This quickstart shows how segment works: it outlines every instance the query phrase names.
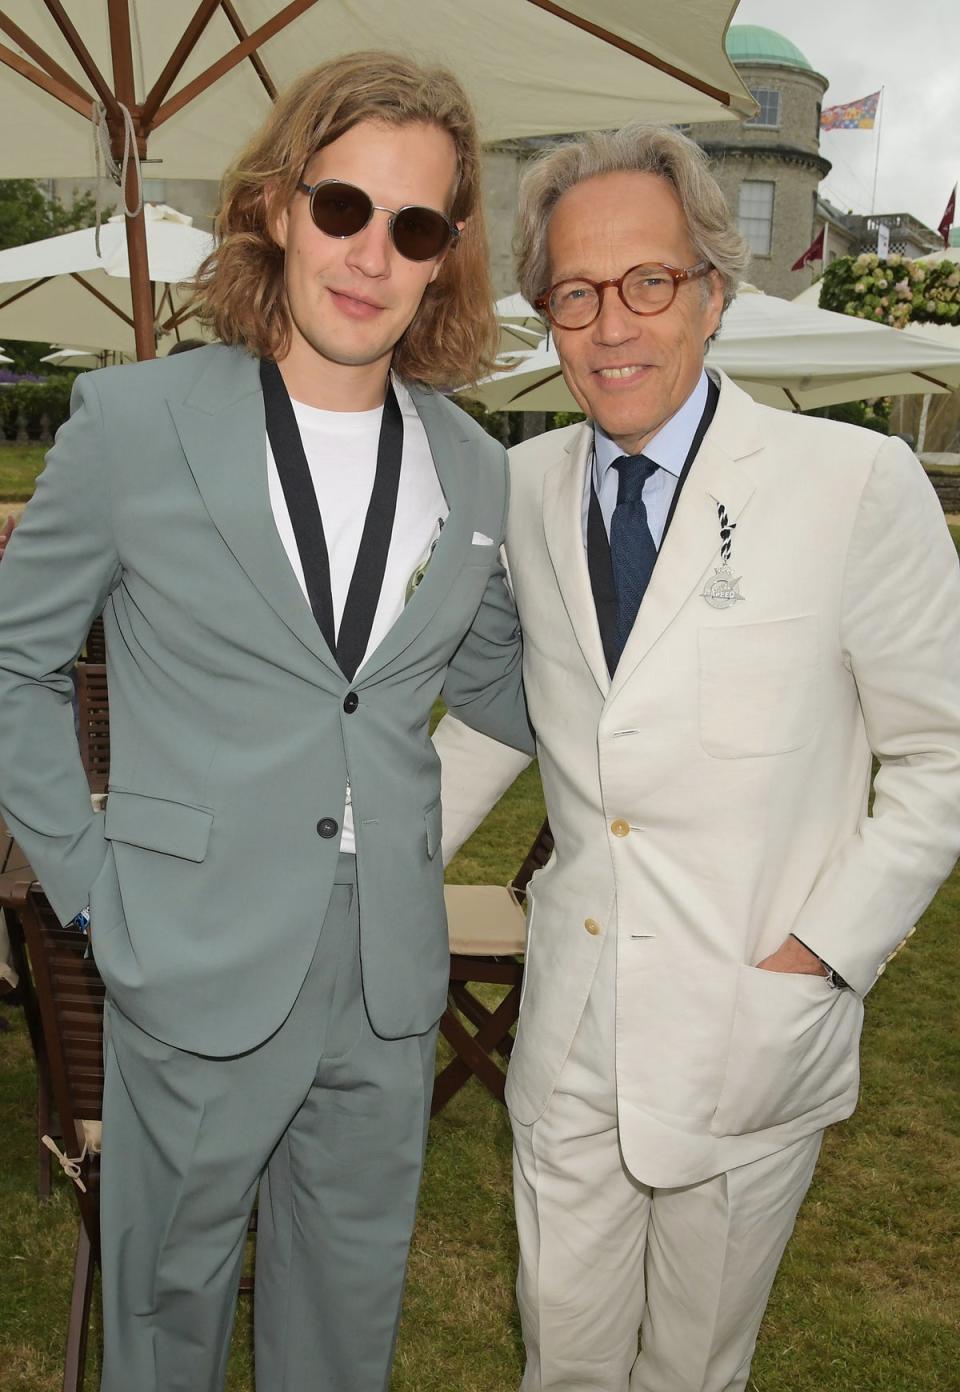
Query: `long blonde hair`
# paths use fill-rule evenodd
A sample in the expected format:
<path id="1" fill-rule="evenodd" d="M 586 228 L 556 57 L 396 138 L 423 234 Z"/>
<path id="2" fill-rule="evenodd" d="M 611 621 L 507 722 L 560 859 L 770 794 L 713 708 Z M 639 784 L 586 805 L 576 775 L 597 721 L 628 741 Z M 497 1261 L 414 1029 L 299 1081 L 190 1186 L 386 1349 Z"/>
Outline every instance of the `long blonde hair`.
<path id="1" fill-rule="evenodd" d="M 480 149 L 474 114 L 460 82 L 443 68 L 423 68 L 401 55 L 369 50 L 333 59 L 301 77 L 278 99 L 266 123 L 226 172 L 221 187 L 221 205 L 215 221 L 215 248 L 199 268 L 193 288 L 196 313 L 226 343 L 242 345 L 258 357 L 282 357 L 290 345 L 291 326 L 284 285 L 284 252 L 273 237 L 269 207 L 287 206 L 309 159 L 362 121 L 373 121 L 394 126 L 427 122 L 449 133 L 457 156 L 457 178 L 449 218 L 467 222 L 456 246 L 446 255 L 437 278 L 427 287 L 416 315 L 394 350 L 393 367 L 402 378 L 430 385 L 456 386 L 484 375 L 495 357 L 497 336 L 480 190 Z"/>

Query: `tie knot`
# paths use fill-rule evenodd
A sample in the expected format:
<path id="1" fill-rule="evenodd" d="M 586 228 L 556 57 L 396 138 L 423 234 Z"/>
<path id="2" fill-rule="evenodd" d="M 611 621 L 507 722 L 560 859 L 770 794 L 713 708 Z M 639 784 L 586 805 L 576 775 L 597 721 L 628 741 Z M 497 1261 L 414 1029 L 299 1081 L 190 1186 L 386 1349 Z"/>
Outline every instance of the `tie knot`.
<path id="1" fill-rule="evenodd" d="M 618 470 L 619 478 L 617 504 L 640 502 L 645 484 L 659 466 L 641 454 L 629 456 L 620 456 L 612 466 Z"/>

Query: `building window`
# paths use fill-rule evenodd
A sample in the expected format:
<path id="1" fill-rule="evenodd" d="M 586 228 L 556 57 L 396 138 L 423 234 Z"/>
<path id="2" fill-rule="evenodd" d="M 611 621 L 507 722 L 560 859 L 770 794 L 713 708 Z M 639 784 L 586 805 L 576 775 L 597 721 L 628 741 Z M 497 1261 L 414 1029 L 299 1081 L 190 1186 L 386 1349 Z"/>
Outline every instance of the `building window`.
<path id="1" fill-rule="evenodd" d="M 774 196 L 775 184 L 771 181 L 747 181 L 742 182 L 740 189 L 738 215 L 739 227 L 754 254 L 769 255 L 771 251 Z"/>
<path id="2" fill-rule="evenodd" d="M 769 89 L 751 89 L 751 94 L 759 105 L 759 111 L 755 116 L 746 120 L 744 124 L 755 127 L 774 128 L 779 128 L 780 104 L 780 91 Z"/>

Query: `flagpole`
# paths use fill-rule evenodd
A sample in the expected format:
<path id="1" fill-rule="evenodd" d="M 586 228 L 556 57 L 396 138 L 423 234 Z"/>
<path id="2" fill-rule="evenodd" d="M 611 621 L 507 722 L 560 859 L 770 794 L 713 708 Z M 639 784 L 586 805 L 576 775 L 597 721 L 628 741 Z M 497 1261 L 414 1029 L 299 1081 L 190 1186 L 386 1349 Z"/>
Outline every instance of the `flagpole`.
<path id="1" fill-rule="evenodd" d="M 877 112 L 875 162 L 871 209 L 871 215 L 875 214 L 878 178 L 883 104 L 883 99 L 885 88 L 881 86 Z"/>

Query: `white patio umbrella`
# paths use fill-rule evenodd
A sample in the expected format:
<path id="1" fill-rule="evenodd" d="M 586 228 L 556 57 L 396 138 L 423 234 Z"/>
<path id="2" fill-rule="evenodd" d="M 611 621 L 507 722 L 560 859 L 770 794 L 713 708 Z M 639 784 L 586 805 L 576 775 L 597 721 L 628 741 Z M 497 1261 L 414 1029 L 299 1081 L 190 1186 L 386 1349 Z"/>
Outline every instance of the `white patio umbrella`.
<path id="1" fill-rule="evenodd" d="M 108 350 L 99 350 L 94 348 L 62 347 L 39 359 L 41 362 L 60 367 L 95 368 L 105 366 L 110 361 L 117 359 L 123 360 L 125 355 Z"/>
<path id="2" fill-rule="evenodd" d="M 778 299 L 745 286 L 727 311 L 719 337 L 710 347 L 707 363 L 721 369 L 760 402 L 785 409 L 805 409 L 883 395 L 945 393 L 960 387 L 960 349 L 920 335 Z M 546 341 L 534 352 L 519 356 L 514 371 L 503 371 L 460 393 L 494 410 L 558 411 L 579 409 L 564 382 L 554 344 Z"/>
<path id="3" fill-rule="evenodd" d="M 0 365 L 10 365 L 14 360 L 2 353 L 0 353 Z"/>
<path id="4" fill-rule="evenodd" d="M 9 338 L 58 343 L 77 342 L 92 350 L 110 350 L 136 356 L 136 340 L 123 215 L 104 223 L 100 235 L 100 256 L 96 251 L 94 228 L 86 229 L 0 251 L 0 333 Z M 212 236 L 190 226 L 191 218 L 163 205 L 145 207 L 149 278 L 154 287 L 155 306 L 150 330 L 158 342 L 168 339 L 184 309 L 187 293 L 180 283 L 189 279 L 213 245 Z M 199 333 L 195 320 L 189 319 L 189 336 Z"/>
<path id="5" fill-rule="evenodd" d="M 757 109 L 727 57 L 723 40 L 737 0 L 672 0 L 672 4 L 626 4 L 621 0 L 419 0 L 412 6 L 385 0 L 178 0 L 147 4 L 129 0 L 52 0 L 3 0 L 0 17 L 0 77 L 4 114 L 4 172 L 7 177 L 73 176 L 92 167 L 91 120 L 95 101 L 103 108 L 113 158 L 119 165 L 125 146 L 149 161 L 148 176 L 216 178 L 263 118 L 276 94 L 307 67 L 331 56 L 366 48 L 387 48 L 447 65 L 467 79 L 487 141 L 610 127 L 636 116 L 672 121 L 735 119 Z M 153 353 L 143 223 L 136 215 L 128 220 L 141 356 Z M 124 190 L 129 209 L 137 205 L 137 160 L 129 159 Z"/>

